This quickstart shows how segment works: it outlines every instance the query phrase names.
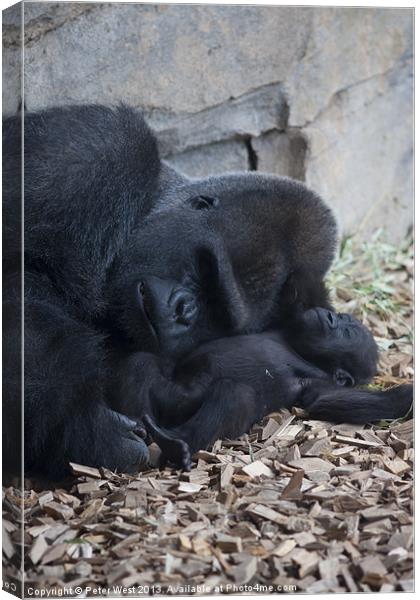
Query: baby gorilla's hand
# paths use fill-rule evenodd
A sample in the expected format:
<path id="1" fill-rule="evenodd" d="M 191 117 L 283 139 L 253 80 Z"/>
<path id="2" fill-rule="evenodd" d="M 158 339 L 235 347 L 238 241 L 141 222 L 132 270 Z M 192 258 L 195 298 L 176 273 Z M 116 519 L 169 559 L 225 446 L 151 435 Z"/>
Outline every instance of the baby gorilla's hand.
<path id="1" fill-rule="evenodd" d="M 294 380 L 294 385 L 300 389 L 298 404 L 297 405 L 307 410 L 316 402 L 321 398 L 324 392 L 326 393 L 330 392 L 332 387 L 331 382 L 309 378 L 303 378 Z"/>

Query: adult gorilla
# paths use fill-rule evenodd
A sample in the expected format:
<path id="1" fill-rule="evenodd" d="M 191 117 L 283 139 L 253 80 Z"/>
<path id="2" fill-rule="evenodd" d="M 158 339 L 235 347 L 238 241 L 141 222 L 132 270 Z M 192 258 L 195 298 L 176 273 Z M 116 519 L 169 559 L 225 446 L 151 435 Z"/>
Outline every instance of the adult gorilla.
<path id="1" fill-rule="evenodd" d="M 334 255 L 336 228 L 332 213 L 317 196 L 300 183 L 285 178 L 249 173 L 197 179 L 186 178 L 160 162 L 155 140 L 138 111 L 125 107 L 82 106 L 53 109 L 25 116 L 24 204 L 25 266 L 25 468 L 53 475 L 62 475 L 69 460 L 117 469 L 130 469 L 147 460 L 147 447 L 134 433 L 136 423 L 110 408 L 120 404 L 119 394 L 135 395 L 146 412 L 148 405 L 148 389 L 158 375 L 165 371 L 165 357 L 174 359 L 215 338 L 279 328 L 298 305 L 328 307 L 323 278 Z M 5 271 L 5 422 L 6 452 L 13 453 L 19 444 L 20 362 L 19 353 L 20 257 L 21 133 L 20 118 L 11 118 L 4 122 Z"/>

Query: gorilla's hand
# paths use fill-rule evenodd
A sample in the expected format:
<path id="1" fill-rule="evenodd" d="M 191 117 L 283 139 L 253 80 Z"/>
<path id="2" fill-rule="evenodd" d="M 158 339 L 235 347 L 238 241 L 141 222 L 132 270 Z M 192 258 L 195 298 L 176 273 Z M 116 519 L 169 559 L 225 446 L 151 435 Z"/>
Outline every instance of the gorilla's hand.
<path id="1" fill-rule="evenodd" d="M 126 415 L 132 416 L 136 419 L 141 419 L 144 414 L 149 414 L 158 410 L 158 406 L 151 407 L 151 398 L 152 388 L 157 389 L 162 397 L 169 398 L 167 392 L 173 367 L 171 363 L 150 353 L 142 352 L 135 352 L 130 354 L 113 355 L 109 356 L 109 369 L 113 374 L 108 396 L 108 402 L 114 409 Z"/>
<path id="2" fill-rule="evenodd" d="M 148 450 L 144 442 L 135 432 L 142 429 L 137 423 L 124 415 L 107 408 L 105 411 L 103 424 L 105 431 L 100 433 L 101 438 L 100 453 L 104 458 L 99 462 L 112 470 L 128 472 L 134 472 L 147 463 L 149 456 Z"/>
<path id="3" fill-rule="evenodd" d="M 154 420 L 148 415 L 144 415 L 143 421 L 148 432 L 153 441 L 159 446 L 162 451 L 163 458 L 175 466 L 184 470 L 190 470 L 191 466 L 191 453 L 188 444 L 179 437 L 177 437 L 175 428 L 173 431 L 158 426 Z"/>
<path id="4" fill-rule="evenodd" d="M 135 472 L 147 463 L 149 456 L 147 447 L 143 440 L 138 437 L 135 432 L 139 427 L 136 422 L 121 414 L 101 405 L 97 409 L 94 414 L 77 416 L 72 417 L 71 427 L 67 428 L 64 433 L 64 442 L 66 449 L 66 456 L 69 462 L 79 462 L 93 466 L 102 467 L 123 472 Z"/>

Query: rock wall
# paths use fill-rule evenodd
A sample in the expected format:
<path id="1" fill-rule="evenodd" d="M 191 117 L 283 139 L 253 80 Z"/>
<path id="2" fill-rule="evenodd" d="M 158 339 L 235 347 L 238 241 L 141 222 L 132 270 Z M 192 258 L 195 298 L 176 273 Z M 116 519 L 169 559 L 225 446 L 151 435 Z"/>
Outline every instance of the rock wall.
<path id="1" fill-rule="evenodd" d="M 413 10 L 405 9 L 122 4 L 36 3 L 24 4 L 24 64 L 25 108 L 32 110 L 59 104 L 91 102 L 115 103 L 121 100 L 144 109 L 159 138 L 162 155 L 184 172 L 194 176 L 231 170 L 256 169 L 299 178 L 322 195 L 334 208 L 343 231 L 368 237 L 374 227 L 384 227 L 393 241 L 402 238 L 412 222 L 413 173 L 413 92 L 412 88 Z M 19 105 L 19 6 L 4 12 L 3 53 L 4 77 L 4 112 L 15 113 Z"/>

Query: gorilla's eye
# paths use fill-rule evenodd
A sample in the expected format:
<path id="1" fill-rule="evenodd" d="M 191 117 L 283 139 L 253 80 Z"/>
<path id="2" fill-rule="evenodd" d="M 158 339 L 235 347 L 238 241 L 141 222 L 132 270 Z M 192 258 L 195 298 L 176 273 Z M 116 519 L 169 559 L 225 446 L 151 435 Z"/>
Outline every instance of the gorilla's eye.
<path id="1" fill-rule="evenodd" d="M 200 195 L 191 199 L 190 200 L 191 207 L 196 210 L 201 210 L 205 209 L 206 210 L 217 207 L 219 203 L 218 199 L 210 197 Z"/>

